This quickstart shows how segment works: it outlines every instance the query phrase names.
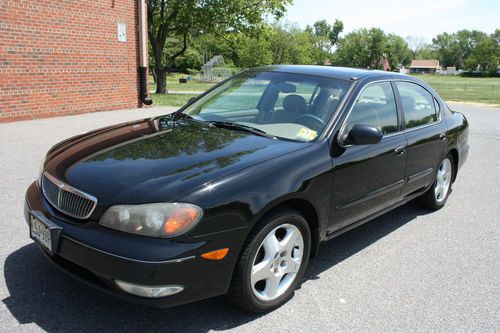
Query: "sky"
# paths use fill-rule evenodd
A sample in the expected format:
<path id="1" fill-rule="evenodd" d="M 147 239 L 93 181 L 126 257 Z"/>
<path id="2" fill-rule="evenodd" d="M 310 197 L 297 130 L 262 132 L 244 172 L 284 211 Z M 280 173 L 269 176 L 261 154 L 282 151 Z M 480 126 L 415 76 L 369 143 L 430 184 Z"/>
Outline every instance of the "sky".
<path id="1" fill-rule="evenodd" d="M 360 28 L 378 27 L 389 33 L 395 33 L 403 37 L 412 36 L 424 37 L 427 43 L 436 35 L 443 32 L 453 32 L 463 29 L 473 29 L 491 33 L 496 29 L 500 29 L 500 0 L 380 0 L 376 1 L 360 0 L 294 0 L 293 4 L 289 6 L 285 18 L 290 23 L 294 22 L 303 28 L 317 20 L 325 19 L 331 24 L 337 18 L 344 22 L 344 34 Z"/>

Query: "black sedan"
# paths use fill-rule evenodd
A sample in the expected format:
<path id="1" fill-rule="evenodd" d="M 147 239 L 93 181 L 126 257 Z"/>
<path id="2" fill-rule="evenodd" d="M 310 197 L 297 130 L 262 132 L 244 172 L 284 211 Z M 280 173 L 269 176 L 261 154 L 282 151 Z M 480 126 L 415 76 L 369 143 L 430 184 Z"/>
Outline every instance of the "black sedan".
<path id="1" fill-rule="evenodd" d="M 80 279 L 106 292 L 126 300 L 154 306 L 172 306 L 225 294 L 238 305 L 252 312 L 264 312 L 280 306 L 292 296 L 320 244 L 415 198 L 430 209 L 440 209 L 446 202 L 457 174 L 468 155 L 468 123 L 463 115 L 452 111 L 428 85 L 413 77 L 386 72 L 311 66 L 270 66 L 246 71 L 227 80 L 193 100 L 173 114 L 111 126 L 73 137 L 52 147 L 46 156 L 38 179 L 26 191 L 25 214 L 31 236 L 52 263 Z"/>

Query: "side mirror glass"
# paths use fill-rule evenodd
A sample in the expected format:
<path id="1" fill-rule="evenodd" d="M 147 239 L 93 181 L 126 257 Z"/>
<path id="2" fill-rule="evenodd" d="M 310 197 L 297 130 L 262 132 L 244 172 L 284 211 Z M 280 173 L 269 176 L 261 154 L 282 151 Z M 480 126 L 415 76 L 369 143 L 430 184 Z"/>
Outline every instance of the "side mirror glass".
<path id="1" fill-rule="evenodd" d="M 345 137 L 344 143 L 350 145 L 361 145 L 374 144 L 378 143 L 382 140 L 383 134 L 381 130 L 373 126 L 360 124 L 357 124 L 352 127 L 348 133 L 346 139 Z"/>

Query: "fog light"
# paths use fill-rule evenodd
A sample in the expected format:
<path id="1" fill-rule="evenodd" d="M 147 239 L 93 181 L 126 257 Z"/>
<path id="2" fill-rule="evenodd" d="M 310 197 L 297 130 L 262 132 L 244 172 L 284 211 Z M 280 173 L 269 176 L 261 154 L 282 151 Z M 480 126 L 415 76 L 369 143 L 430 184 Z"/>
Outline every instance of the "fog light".
<path id="1" fill-rule="evenodd" d="M 115 280 L 116 285 L 125 292 L 142 297 L 155 298 L 163 297 L 173 295 L 183 291 L 184 287 L 179 285 L 152 286 L 147 286 L 134 284 L 118 280 Z"/>

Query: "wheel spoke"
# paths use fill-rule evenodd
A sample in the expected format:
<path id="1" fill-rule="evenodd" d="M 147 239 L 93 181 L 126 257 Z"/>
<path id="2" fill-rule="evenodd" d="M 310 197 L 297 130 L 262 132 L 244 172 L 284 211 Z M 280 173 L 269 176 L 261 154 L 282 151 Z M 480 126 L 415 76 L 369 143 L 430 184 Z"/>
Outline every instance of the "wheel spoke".
<path id="1" fill-rule="evenodd" d="M 266 280 L 266 285 L 264 291 L 265 294 L 271 299 L 276 297 L 278 293 L 279 283 L 281 281 L 281 277 L 273 276 L 273 277 Z"/>
<path id="2" fill-rule="evenodd" d="M 437 178 L 438 182 L 442 182 L 444 179 L 445 171 L 443 167 L 439 169 L 437 174 Z"/>
<path id="3" fill-rule="evenodd" d="M 295 259 L 290 259 L 286 261 L 286 266 L 283 271 L 284 274 L 291 274 L 296 273 L 299 271 L 300 267 L 300 262 L 302 261 Z"/>
<path id="4" fill-rule="evenodd" d="M 263 243 L 263 245 L 265 252 L 265 257 L 268 258 L 274 258 L 274 256 L 280 252 L 280 248 L 281 248 L 278 240 L 274 232 L 270 233 L 265 239 Z"/>
<path id="5" fill-rule="evenodd" d="M 286 234 L 284 238 L 279 242 L 281 249 L 286 250 L 288 255 L 290 255 L 297 241 L 298 237 L 298 232 L 294 229 L 288 229 Z"/>
<path id="6" fill-rule="evenodd" d="M 252 285 L 255 285 L 259 281 L 271 278 L 273 276 L 270 269 L 270 260 L 265 260 L 257 264 L 252 267 L 251 277 L 251 281 Z"/>

